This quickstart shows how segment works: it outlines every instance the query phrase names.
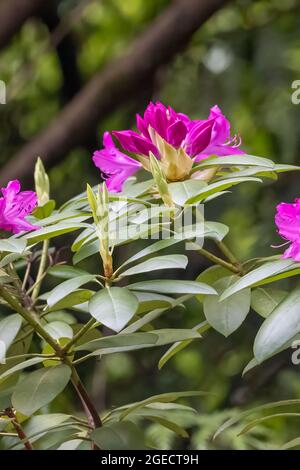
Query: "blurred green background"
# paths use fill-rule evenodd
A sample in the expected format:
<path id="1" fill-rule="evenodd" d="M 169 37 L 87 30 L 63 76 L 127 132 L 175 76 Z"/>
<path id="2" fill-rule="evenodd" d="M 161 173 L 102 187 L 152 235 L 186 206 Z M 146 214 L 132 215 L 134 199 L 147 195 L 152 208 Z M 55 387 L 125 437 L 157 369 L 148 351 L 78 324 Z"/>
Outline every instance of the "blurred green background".
<path id="1" fill-rule="evenodd" d="M 87 182 L 94 184 L 100 181 L 100 174 L 91 161 L 92 149 L 100 148 L 103 130 L 125 129 L 134 124 L 135 113 L 143 111 L 148 101 L 157 99 L 195 118 L 206 118 L 212 105 L 218 104 L 231 122 L 233 132 L 239 132 L 243 140 L 242 148 L 250 154 L 268 157 L 279 163 L 300 164 L 300 107 L 291 103 L 292 82 L 300 78 L 300 27 L 299 2 L 295 0 L 240 0 L 229 3 L 205 23 L 192 37 L 187 47 L 179 51 L 171 62 L 157 69 L 150 85 L 142 83 L 135 96 L 99 122 L 97 129 L 90 129 L 95 138 L 66 154 L 49 169 L 53 197 L 60 203 L 84 190 Z M 99 408 L 104 409 L 168 391 L 197 389 L 211 391 L 214 395 L 190 401 L 199 410 L 200 416 L 179 414 L 178 420 L 190 428 L 190 439 L 178 442 L 174 435 L 157 424 L 152 425 L 146 430 L 156 446 L 166 449 L 185 446 L 192 449 L 253 448 L 272 448 L 296 436 L 300 418 L 290 420 L 282 418 L 268 422 L 244 436 L 237 437 L 237 429 L 233 428 L 213 443 L 211 437 L 220 424 L 240 407 L 249 407 L 275 400 L 300 397 L 299 367 L 291 364 L 290 353 L 282 353 L 242 379 L 241 372 L 252 356 L 252 342 L 261 320 L 252 313 L 241 328 L 227 340 L 215 332 L 207 332 L 201 341 L 196 341 L 173 359 L 159 372 L 156 364 L 165 350 L 152 350 L 129 354 L 110 355 L 100 362 L 82 367 L 81 373 L 88 380 L 90 389 Z M 70 98 L 62 89 L 64 79 L 56 48 L 49 46 L 49 29 L 40 18 L 26 22 L 0 54 L 0 77 L 7 85 L 7 104 L 0 106 L 1 165 L 5 164 L 23 145 L 48 125 Z M 58 17 L 73 40 L 78 76 L 72 81 L 75 93 L 112 59 L 121 56 L 136 36 L 148 27 L 171 1 L 165 0 L 108 0 L 94 1 L 64 0 L 57 3 Z M 246 184 L 207 206 L 206 218 L 227 223 L 231 229 L 227 241 L 240 260 L 279 253 L 271 245 L 281 244 L 274 225 L 275 205 L 282 200 L 288 202 L 300 196 L 299 174 L 286 172 L 277 182 L 271 181 L 262 185 Z M 193 326 L 203 318 L 202 306 L 195 300 L 187 305 L 187 309 L 177 308 L 159 320 L 157 327 Z M 60 411 L 63 406 L 67 412 L 80 406 L 69 390 L 54 403 L 52 411 Z M 205 260 L 192 254 L 187 277 L 196 276 L 208 265 Z M 97 269 L 97 258 L 87 263 L 90 269 Z M 69 246 L 65 238 L 60 247 Z"/>

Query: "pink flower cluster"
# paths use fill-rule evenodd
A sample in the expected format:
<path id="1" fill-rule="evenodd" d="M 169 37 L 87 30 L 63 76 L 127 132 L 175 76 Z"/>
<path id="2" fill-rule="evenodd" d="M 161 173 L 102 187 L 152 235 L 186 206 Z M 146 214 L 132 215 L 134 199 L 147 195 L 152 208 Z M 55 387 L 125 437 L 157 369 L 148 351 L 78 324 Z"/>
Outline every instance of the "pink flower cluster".
<path id="1" fill-rule="evenodd" d="M 160 160 L 159 151 L 153 140 L 152 129 L 169 144 L 176 149 L 182 148 L 193 161 L 198 161 L 213 155 L 221 156 L 245 153 L 239 147 L 242 141 L 236 136 L 230 137 L 230 124 L 217 105 L 212 108 L 207 119 L 203 120 L 192 120 L 185 114 L 175 112 L 170 106 L 166 107 L 161 102 L 149 104 L 143 116 L 136 115 L 136 125 L 138 132 L 131 130 L 111 132 L 118 140 L 123 150 L 127 152 L 138 156 L 149 157 L 150 151 Z M 125 154 L 117 148 L 110 134 L 106 132 L 103 138 L 104 148 L 95 152 L 93 156 L 94 163 L 101 171 L 106 179 L 108 189 L 112 192 L 119 192 L 127 178 L 131 176 L 143 166 L 139 161 Z"/>
<path id="2" fill-rule="evenodd" d="M 31 224 L 26 220 L 26 216 L 30 214 L 37 205 L 37 197 L 35 192 L 27 191 L 20 192 L 20 183 L 17 179 L 9 182 L 6 188 L 1 188 L 1 190 L 3 197 L 0 197 L 0 229 L 13 232 L 15 234 L 24 231 L 34 230 L 40 228 Z"/>

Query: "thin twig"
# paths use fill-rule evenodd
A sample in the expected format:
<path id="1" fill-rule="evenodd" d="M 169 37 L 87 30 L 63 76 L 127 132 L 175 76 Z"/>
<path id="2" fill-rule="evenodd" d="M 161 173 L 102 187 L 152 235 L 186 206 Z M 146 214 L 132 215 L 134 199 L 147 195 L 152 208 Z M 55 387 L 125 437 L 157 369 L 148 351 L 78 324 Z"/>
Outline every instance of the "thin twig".
<path id="1" fill-rule="evenodd" d="M 7 416 L 11 418 L 11 422 L 16 431 L 17 434 L 19 438 L 24 444 L 25 449 L 28 450 L 34 450 L 32 445 L 28 439 L 21 425 L 18 421 L 15 413 L 13 409 L 8 407 L 5 411 Z"/>
<path id="2" fill-rule="evenodd" d="M 33 290 L 31 298 L 32 298 L 33 302 L 36 300 L 39 294 L 41 283 L 41 281 L 43 277 L 47 262 L 49 245 L 49 240 L 44 240 L 43 245 L 40 263 L 38 272 L 34 289 Z"/>
<path id="3" fill-rule="evenodd" d="M 220 258 L 208 251 L 203 248 L 199 248 L 201 249 L 198 249 L 198 252 L 214 263 L 224 267 L 232 272 L 237 274 L 240 273 L 240 269 L 238 268 L 234 265 L 233 264 L 226 261 L 221 258 Z"/>

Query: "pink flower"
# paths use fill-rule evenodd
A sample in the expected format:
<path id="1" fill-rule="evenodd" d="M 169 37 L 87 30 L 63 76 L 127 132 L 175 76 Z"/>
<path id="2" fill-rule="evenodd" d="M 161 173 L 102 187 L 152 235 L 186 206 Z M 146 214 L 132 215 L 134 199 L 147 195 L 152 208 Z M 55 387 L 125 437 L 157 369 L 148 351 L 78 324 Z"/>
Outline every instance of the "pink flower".
<path id="1" fill-rule="evenodd" d="M 300 200 L 299 198 L 293 203 L 280 203 L 277 207 L 277 212 L 275 216 L 275 222 L 278 228 L 278 232 L 281 237 L 291 242 L 290 247 L 284 252 L 283 259 L 291 258 L 296 261 L 300 261 Z"/>
<path id="2" fill-rule="evenodd" d="M 227 155 L 244 154 L 239 148 L 241 141 L 237 136 L 230 137 L 230 124 L 217 105 L 211 109 L 208 119 L 204 120 L 192 120 L 184 114 L 175 112 L 171 107 L 166 107 L 160 102 L 148 104 L 143 117 L 137 114 L 136 119 L 137 132 L 132 130 L 115 131 L 111 132 L 118 140 L 120 144 L 125 151 L 136 155 L 146 169 L 150 169 L 147 162 L 150 152 L 154 154 L 158 160 L 162 160 L 166 157 L 163 154 L 164 143 L 172 147 L 180 156 L 177 161 L 178 166 L 184 154 L 186 159 L 191 159 L 190 165 L 186 165 L 191 168 L 194 161 L 199 161 L 212 155 L 223 156 Z M 117 149 L 109 133 L 105 133 L 103 142 L 105 148 L 94 153 L 93 159 L 96 166 L 107 175 L 108 188 L 112 191 L 120 191 L 124 181 L 138 170 L 141 166 L 138 162 Z M 175 171 L 183 177 L 189 177 L 190 170 L 185 174 L 181 171 Z M 167 178 L 172 182 L 172 177 L 166 174 Z M 169 147 L 168 155 L 172 154 Z M 160 145 L 158 137 L 162 139 Z"/>
<path id="3" fill-rule="evenodd" d="M 20 192 L 20 183 L 17 179 L 9 182 L 6 188 L 1 188 L 1 191 L 4 197 L 0 197 L 0 228 L 4 230 L 11 231 L 15 234 L 24 231 L 34 230 L 39 228 L 31 224 L 25 219 L 27 215 L 29 215 L 37 205 L 37 197 L 35 192 L 31 191 L 26 191 Z"/>
<path id="4" fill-rule="evenodd" d="M 94 152 L 93 159 L 94 164 L 100 169 L 106 182 L 108 190 L 111 192 L 120 192 L 122 189 L 123 183 L 131 176 L 143 166 L 140 163 L 132 158 L 119 151 L 116 147 L 109 132 L 105 132 L 103 138 L 104 149 Z"/>
<path id="5" fill-rule="evenodd" d="M 149 128 L 153 129 L 167 142 L 171 145 L 176 148 L 182 147 L 190 157 L 198 161 L 213 155 L 221 156 L 237 154 L 244 154 L 239 148 L 241 141 L 236 135 L 231 139 L 230 132 L 230 124 L 217 105 L 212 108 L 208 119 L 204 120 L 191 120 L 185 114 L 177 113 L 170 107 L 166 108 L 162 103 L 158 102 L 156 104 L 150 103 L 145 112 L 143 118 L 137 114 L 136 121 L 139 133 L 131 130 L 123 131 L 114 131 L 113 134 L 119 141 L 124 150 L 133 153 L 149 156 L 150 151 L 159 158 L 158 150 L 152 140 Z"/>
<path id="6" fill-rule="evenodd" d="M 113 134 L 119 141 L 124 150 L 134 153 L 145 155 L 148 157 L 150 151 L 159 158 L 159 152 L 152 140 L 149 132 L 149 128 L 154 129 L 166 142 L 178 149 L 182 144 L 187 134 L 189 126 L 191 122 L 188 116 L 181 113 L 177 113 L 169 106 L 167 109 L 161 102 L 153 103 L 151 102 L 146 109 L 143 118 L 139 115 L 136 116 L 136 122 L 137 128 L 140 134 L 131 130 L 125 131 L 114 131 Z"/>

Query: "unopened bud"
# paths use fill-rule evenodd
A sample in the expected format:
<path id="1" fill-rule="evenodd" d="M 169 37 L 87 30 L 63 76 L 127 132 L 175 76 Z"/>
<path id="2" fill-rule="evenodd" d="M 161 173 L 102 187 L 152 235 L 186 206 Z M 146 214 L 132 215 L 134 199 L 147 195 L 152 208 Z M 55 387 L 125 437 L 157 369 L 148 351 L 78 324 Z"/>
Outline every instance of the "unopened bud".
<path id="1" fill-rule="evenodd" d="M 34 176 L 35 185 L 35 189 L 37 196 L 38 200 L 38 204 L 39 206 L 43 206 L 49 201 L 50 187 L 49 179 L 44 167 L 43 163 L 40 157 L 38 157 L 35 167 Z"/>
<path id="2" fill-rule="evenodd" d="M 105 183 L 103 183 L 102 188 L 98 187 L 98 191 L 96 196 L 91 186 L 87 185 L 87 196 L 89 204 L 91 208 L 94 220 L 96 227 L 96 231 L 99 241 L 99 252 L 102 259 L 103 265 L 104 273 L 107 278 L 111 277 L 113 273 L 112 256 L 109 246 L 109 194 Z"/>

